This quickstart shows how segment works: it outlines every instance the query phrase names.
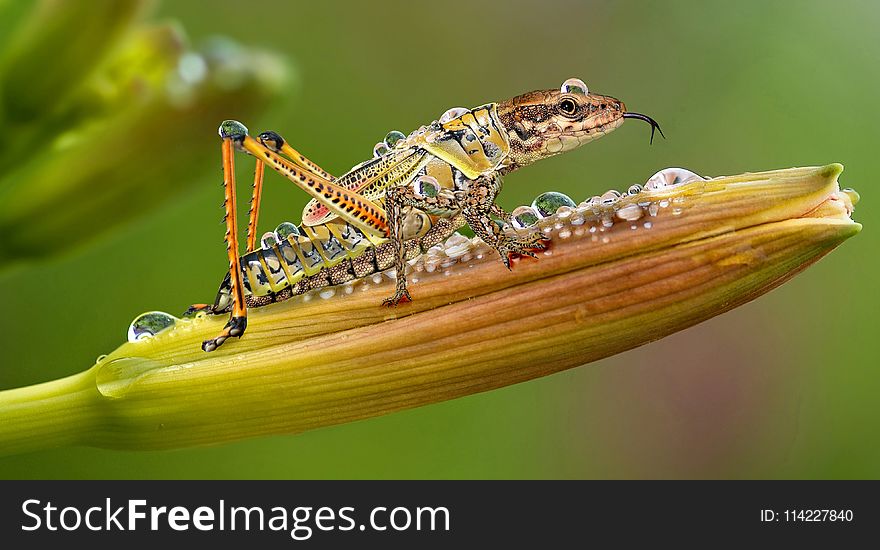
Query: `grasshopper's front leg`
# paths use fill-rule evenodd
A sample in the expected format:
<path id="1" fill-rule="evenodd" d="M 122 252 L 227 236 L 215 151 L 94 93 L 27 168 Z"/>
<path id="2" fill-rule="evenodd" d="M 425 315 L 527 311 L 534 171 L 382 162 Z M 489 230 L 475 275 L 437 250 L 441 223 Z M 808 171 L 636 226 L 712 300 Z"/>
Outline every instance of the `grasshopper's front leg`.
<path id="1" fill-rule="evenodd" d="M 540 242 L 544 238 L 539 234 L 534 234 L 523 239 L 513 237 L 504 233 L 502 227 L 492 217 L 497 217 L 508 224 L 511 217 L 500 207 L 495 205 L 494 201 L 501 187 L 500 175 L 493 175 L 479 178 L 473 181 L 461 206 L 463 215 L 468 224 L 477 236 L 497 251 L 506 267 L 510 269 L 510 260 L 513 255 L 536 257 L 535 250 L 543 250 L 546 246 Z"/>

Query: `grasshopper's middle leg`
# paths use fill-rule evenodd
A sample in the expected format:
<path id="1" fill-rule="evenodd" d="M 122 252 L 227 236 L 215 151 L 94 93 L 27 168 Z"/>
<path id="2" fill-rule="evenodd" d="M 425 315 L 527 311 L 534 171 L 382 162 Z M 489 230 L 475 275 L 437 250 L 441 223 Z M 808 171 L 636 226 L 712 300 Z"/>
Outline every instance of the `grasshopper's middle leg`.
<path id="1" fill-rule="evenodd" d="M 229 321 L 219 335 L 203 342 L 202 347 L 203 351 L 213 351 L 230 337 L 241 337 L 245 331 L 247 324 L 247 307 L 245 299 L 238 246 L 234 162 L 234 149 L 247 133 L 243 125 L 227 121 L 220 127 L 220 135 L 222 139 L 222 162 L 225 199 L 224 203 L 226 227 L 225 238 L 229 263 L 230 286 L 233 304 Z"/>
<path id="2" fill-rule="evenodd" d="M 440 242 L 466 223 L 464 219 L 459 213 L 460 209 L 457 198 L 451 193 L 442 192 L 427 196 L 417 193 L 413 187 L 406 187 L 397 187 L 387 190 L 385 198 L 385 207 L 387 215 L 389 238 L 395 247 L 395 258 L 396 288 L 394 294 L 382 302 L 386 306 L 395 306 L 402 302 L 413 301 L 407 288 L 406 269 L 406 244 L 403 233 L 405 207 L 412 207 L 434 215 L 444 216 L 418 242 L 423 251 Z"/>

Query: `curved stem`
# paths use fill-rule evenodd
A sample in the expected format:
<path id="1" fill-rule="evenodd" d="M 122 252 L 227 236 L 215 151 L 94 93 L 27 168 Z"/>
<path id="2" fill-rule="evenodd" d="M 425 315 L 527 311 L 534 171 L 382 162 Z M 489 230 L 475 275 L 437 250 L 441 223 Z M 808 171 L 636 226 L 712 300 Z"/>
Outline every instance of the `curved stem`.
<path id="1" fill-rule="evenodd" d="M 614 210 L 593 211 L 585 207 L 540 221 L 552 243 L 538 260 L 518 260 L 510 273 L 486 245 L 458 235 L 442 250 L 428 253 L 413 268 L 415 302 L 393 310 L 379 306 L 394 282 L 381 275 L 254 310 L 247 334 L 208 354 L 202 351 L 199 343 L 220 331 L 225 315 L 182 320 L 147 340 L 125 343 L 84 373 L 31 387 L 0 392 L 0 455 L 75 444 L 143 450 L 210 444 L 263 435 L 300 432 L 473 394 L 579 366 L 657 339 L 727 311 L 778 286 L 861 229 L 850 218 L 853 197 L 837 188 L 839 164 L 694 181 L 619 199 Z"/>
<path id="2" fill-rule="evenodd" d="M 90 370 L 61 379 L 22 388 L 0 391 L 0 455 L 19 453 L 36 450 L 85 443 L 100 417 L 100 395 L 96 390 L 94 372 Z"/>

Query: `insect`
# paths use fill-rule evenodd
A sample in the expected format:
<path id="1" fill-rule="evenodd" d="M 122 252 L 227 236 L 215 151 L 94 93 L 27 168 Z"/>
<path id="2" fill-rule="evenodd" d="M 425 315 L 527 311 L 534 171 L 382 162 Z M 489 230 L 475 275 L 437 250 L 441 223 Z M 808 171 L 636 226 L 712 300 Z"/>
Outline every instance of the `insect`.
<path id="1" fill-rule="evenodd" d="M 203 343 L 204 351 L 213 351 L 230 337 L 242 337 L 247 325 L 247 309 L 392 268 L 396 271 L 395 293 L 383 302 L 387 307 L 412 300 L 407 286 L 406 263 L 441 242 L 465 225 L 496 251 L 509 269 L 511 256 L 533 256 L 544 247 L 539 233 L 524 237 L 503 230 L 512 217 L 495 203 L 504 175 L 535 161 L 569 151 L 613 131 L 629 117 L 651 124 L 651 142 L 659 123 L 645 115 L 627 111 L 623 102 L 612 97 L 591 93 L 581 79 L 569 79 L 558 89 L 533 91 L 499 103 L 490 103 L 472 109 L 452 108 L 433 122 L 410 133 L 392 132 L 374 148 L 374 157 L 336 178 L 304 156 L 275 132 L 263 132 L 255 138 L 238 121 L 227 120 L 220 125 L 227 252 L 230 267 L 213 304 L 192 305 L 186 314 L 205 311 L 215 314 L 230 313 L 230 319 L 218 336 Z M 301 225 L 284 222 L 257 242 L 256 232 L 264 174 L 267 164 L 313 197 L 305 208 Z M 234 151 L 244 152 L 257 159 L 247 232 L 247 252 L 241 257 L 238 252 L 234 166 Z"/>

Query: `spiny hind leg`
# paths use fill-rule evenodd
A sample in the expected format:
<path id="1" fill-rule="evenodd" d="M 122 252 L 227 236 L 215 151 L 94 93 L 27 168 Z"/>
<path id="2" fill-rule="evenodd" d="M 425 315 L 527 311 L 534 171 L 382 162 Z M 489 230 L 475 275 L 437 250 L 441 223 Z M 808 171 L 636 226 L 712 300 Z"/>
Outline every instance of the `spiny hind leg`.
<path id="1" fill-rule="evenodd" d="M 386 192 L 385 205 L 388 220 L 389 238 L 394 244 L 396 283 L 395 293 L 383 301 L 384 306 L 395 306 L 403 302 L 413 301 L 407 288 L 406 269 L 407 251 L 403 233 L 404 225 L 404 209 L 410 207 L 429 213 L 452 215 L 452 218 L 440 218 L 419 240 L 419 251 L 423 252 L 432 246 L 441 242 L 464 224 L 464 217 L 454 214 L 459 210 L 458 201 L 451 193 L 441 193 L 439 188 L 426 189 L 429 195 L 416 191 L 412 186 L 391 188 Z"/>
<path id="2" fill-rule="evenodd" d="M 272 131 L 268 131 L 259 134 L 258 139 L 261 143 L 269 149 L 286 157 L 299 167 L 314 175 L 330 181 L 335 181 L 336 177 L 331 174 L 293 148 L 284 138 L 277 133 Z"/>
<path id="3" fill-rule="evenodd" d="M 215 350 L 230 337 L 240 337 L 244 334 L 247 324 L 247 306 L 245 301 L 240 260 L 238 249 L 235 184 L 234 163 L 234 150 L 238 144 L 247 134 L 247 129 L 239 123 L 231 121 L 225 121 L 220 128 L 224 190 L 225 196 L 224 204 L 226 228 L 225 239 L 229 264 L 230 290 L 232 298 L 232 309 L 229 320 L 219 335 L 202 343 L 202 350 L 209 352 Z"/>
<path id="4" fill-rule="evenodd" d="M 258 160 L 255 168 L 253 188 L 249 212 L 249 221 L 247 231 L 247 252 L 251 252 L 257 248 L 257 225 L 261 200 L 264 175 L 264 163 Z M 229 304 L 220 304 L 221 298 L 231 298 L 231 282 L 229 274 L 227 273 L 214 304 L 192 304 L 183 314 L 183 318 L 192 318 L 203 312 L 208 313 L 220 313 L 229 310 Z M 227 222 L 228 211 L 224 212 L 224 223 Z M 228 204 L 224 200 L 224 210 Z"/>
<path id="5" fill-rule="evenodd" d="M 264 174 L 264 163 L 258 159 L 256 162 L 250 207 L 248 212 L 249 218 L 246 237 L 246 253 L 256 250 L 257 244 L 257 229 L 262 193 Z"/>
<path id="6" fill-rule="evenodd" d="M 285 156 L 296 165 L 311 174 L 334 182 L 335 177 L 294 149 L 277 133 L 273 131 L 266 131 L 258 135 L 259 142 L 267 148 L 274 152 Z M 264 172 L 264 162 L 258 159 L 257 161 L 254 178 L 253 191 L 250 205 L 247 235 L 247 252 L 251 252 L 258 247 L 257 227 L 262 191 Z"/>
<path id="7" fill-rule="evenodd" d="M 335 182 L 337 178 L 309 159 L 295 149 L 281 136 L 277 133 L 272 131 L 262 132 L 258 137 L 258 141 L 266 147 L 274 152 L 284 156 L 312 176 L 321 178 L 331 182 Z M 322 203 L 316 199 L 312 199 L 307 205 L 303 212 L 303 222 L 307 221 L 310 213 L 315 213 L 321 208 Z"/>

